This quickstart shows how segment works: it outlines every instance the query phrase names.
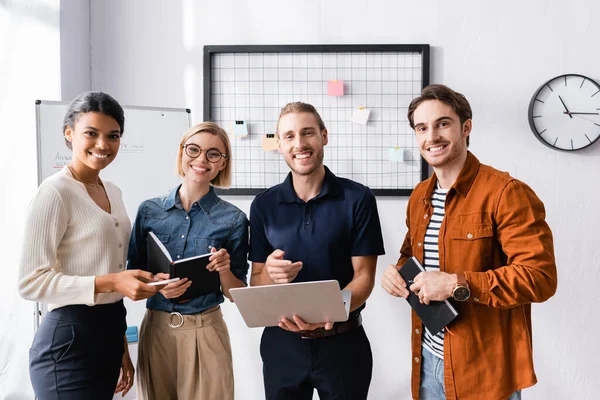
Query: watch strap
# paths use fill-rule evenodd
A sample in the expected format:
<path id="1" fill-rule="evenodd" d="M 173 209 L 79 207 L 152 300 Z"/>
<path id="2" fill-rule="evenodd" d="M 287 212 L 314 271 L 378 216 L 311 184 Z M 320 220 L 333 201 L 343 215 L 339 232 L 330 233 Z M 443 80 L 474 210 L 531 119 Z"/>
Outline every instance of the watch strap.
<path id="1" fill-rule="evenodd" d="M 457 286 L 461 286 L 468 287 L 468 284 L 465 276 L 463 272 L 455 274 L 457 275 Z"/>

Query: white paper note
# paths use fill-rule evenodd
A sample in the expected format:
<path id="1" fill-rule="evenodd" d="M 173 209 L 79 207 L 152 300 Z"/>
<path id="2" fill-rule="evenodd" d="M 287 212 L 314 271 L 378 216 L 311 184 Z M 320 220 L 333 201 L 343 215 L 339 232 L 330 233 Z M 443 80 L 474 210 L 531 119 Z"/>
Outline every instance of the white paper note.
<path id="1" fill-rule="evenodd" d="M 365 108 L 358 108 L 353 110 L 353 113 L 351 118 L 351 122 L 359 124 L 366 125 L 370 114 L 370 110 Z"/>
<path id="2" fill-rule="evenodd" d="M 246 122 L 246 121 L 235 120 L 237 121 L 233 121 L 232 126 L 233 124 L 233 132 L 235 137 L 244 137 L 248 136 L 248 128 Z"/>

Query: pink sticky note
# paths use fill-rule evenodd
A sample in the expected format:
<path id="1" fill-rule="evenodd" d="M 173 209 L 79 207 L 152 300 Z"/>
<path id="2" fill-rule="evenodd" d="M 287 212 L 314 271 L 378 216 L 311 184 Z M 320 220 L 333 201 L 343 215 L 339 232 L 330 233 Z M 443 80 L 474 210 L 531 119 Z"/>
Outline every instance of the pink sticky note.
<path id="1" fill-rule="evenodd" d="M 344 94 L 344 81 L 340 80 L 334 80 L 332 81 L 328 81 L 327 86 L 327 92 L 328 96 L 343 96 Z"/>

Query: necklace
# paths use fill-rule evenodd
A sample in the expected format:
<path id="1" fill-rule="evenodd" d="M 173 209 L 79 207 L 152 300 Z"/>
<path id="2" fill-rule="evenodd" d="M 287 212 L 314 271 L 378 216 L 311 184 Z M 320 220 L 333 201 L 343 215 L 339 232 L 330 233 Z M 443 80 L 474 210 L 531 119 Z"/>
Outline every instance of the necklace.
<path id="1" fill-rule="evenodd" d="M 82 183 L 87 186 L 94 187 L 103 188 L 103 185 L 99 177 L 98 179 L 100 183 L 90 183 L 86 182 L 75 173 L 73 169 L 70 165 L 66 166 L 68 167 L 71 173 L 76 180 Z"/>
<path id="2" fill-rule="evenodd" d="M 67 165 L 71 173 L 76 180 L 84 184 L 85 186 L 99 188 L 103 189 L 104 195 L 108 203 L 106 207 L 101 204 L 98 200 L 94 198 L 87 188 L 86 189 L 94 202 L 104 211 L 111 214 L 111 206 L 109 198 L 108 200 L 108 195 L 104 186 L 99 177 L 98 179 L 100 183 L 98 184 L 92 183 L 88 183 L 82 180 L 74 171 L 70 165 Z"/>

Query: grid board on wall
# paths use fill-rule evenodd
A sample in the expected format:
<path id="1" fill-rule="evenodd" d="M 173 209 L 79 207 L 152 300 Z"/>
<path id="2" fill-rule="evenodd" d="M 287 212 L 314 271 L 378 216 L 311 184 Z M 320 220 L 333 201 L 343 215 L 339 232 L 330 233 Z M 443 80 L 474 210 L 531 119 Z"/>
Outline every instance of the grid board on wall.
<path id="1" fill-rule="evenodd" d="M 275 133 L 277 120 L 282 107 L 289 102 L 302 101 L 314 105 L 323 119 L 329 134 L 329 142 L 325 149 L 324 163 L 338 176 L 345 177 L 369 186 L 376 195 L 409 196 L 416 184 L 427 177 L 427 165 L 421 157 L 406 116 L 409 103 L 429 82 L 429 45 L 283 45 L 279 46 L 204 46 L 204 119 L 216 122 L 230 133 L 232 148 L 232 187 L 224 193 L 231 194 L 253 195 L 284 180 L 290 169 L 277 151 L 265 151 L 262 147 L 262 135 Z M 327 81 L 344 81 L 344 96 L 327 96 Z M 350 122 L 353 112 L 361 107 L 371 111 L 366 125 Z M 233 121 L 245 121 L 249 135 L 237 138 L 233 133 Z M 391 161 L 389 155 L 390 148 L 403 153 L 404 161 Z"/>

